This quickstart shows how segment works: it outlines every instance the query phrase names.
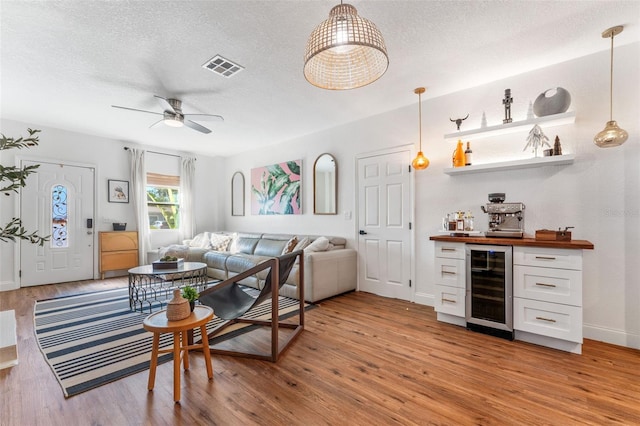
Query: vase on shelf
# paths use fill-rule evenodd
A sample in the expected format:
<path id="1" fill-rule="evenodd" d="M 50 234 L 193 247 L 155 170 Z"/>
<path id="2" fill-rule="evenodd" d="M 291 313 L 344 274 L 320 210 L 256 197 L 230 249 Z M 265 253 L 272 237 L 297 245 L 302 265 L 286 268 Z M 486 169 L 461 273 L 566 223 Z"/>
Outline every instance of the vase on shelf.
<path id="1" fill-rule="evenodd" d="M 557 88 L 549 89 L 539 95 L 534 102 L 533 109 L 534 114 L 538 117 L 553 115 L 563 113 L 567 111 L 571 103 L 571 95 L 567 90 L 561 87 L 555 87 Z"/>
<path id="2" fill-rule="evenodd" d="M 173 291 L 173 298 L 168 302 L 166 316 L 169 321 L 178 321 L 186 318 L 190 316 L 191 312 L 189 305 L 189 301 L 182 297 L 180 288 Z"/>
<path id="3" fill-rule="evenodd" d="M 452 163 L 453 167 L 461 167 L 465 166 L 465 156 L 463 144 L 461 140 L 458 140 L 457 146 L 452 155 Z"/>

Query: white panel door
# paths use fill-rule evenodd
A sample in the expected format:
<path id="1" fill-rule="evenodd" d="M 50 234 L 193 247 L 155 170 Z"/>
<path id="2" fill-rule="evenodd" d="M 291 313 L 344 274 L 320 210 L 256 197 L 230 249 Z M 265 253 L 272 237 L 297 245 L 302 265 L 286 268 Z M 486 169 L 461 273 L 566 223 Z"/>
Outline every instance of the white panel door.
<path id="1" fill-rule="evenodd" d="M 51 235 L 50 239 L 41 246 L 20 241 L 20 287 L 82 280 L 93 279 L 94 263 L 94 242 L 93 227 L 89 227 L 88 219 L 94 220 L 94 168 L 22 160 L 22 167 L 31 165 L 40 164 L 36 172 L 28 177 L 26 186 L 21 190 L 20 207 L 20 216 L 26 229 L 30 232 L 38 230 L 38 235 Z"/>
<path id="2" fill-rule="evenodd" d="M 410 286 L 411 268 L 411 232 L 410 228 L 411 210 L 410 178 L 408 166 L 410 161 L 410 151 L 373 156 L 358 159 L 358 200 L 359 250 L 359 290 L 374 293 L 382 296 L 408 300 L 412 299 L 412 290 Z"/>

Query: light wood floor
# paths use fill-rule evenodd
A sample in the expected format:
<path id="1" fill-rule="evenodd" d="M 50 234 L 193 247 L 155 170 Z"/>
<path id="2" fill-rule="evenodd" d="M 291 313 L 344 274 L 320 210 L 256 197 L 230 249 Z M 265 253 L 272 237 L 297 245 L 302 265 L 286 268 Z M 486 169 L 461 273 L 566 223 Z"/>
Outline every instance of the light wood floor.
<path id="1" fill-rule="evenodd" d="M 15 309 L 17 314 L 19 365 L 0 371 L 0 425 L 250 425 L 385 425 L 389 424 L 506 425 L 640 424 L 640 351 L 587 340 L 580 356 L 520 342 L 511 342 L 437 322 L 432 308 L 364 293 L 351 293 L 325 301 L 306 314 L 306 329 L 277 363 L 218 356 L 213 357 L 214 381 L 207 381 L 202 353 L 191 356 L 191 369 L 183 374 L 181 404 L 174 404 L 172 397 L 172 364 L 159 365 L 154 391 L 146 391 L 148 372 L 143 372 L 67 399 L 42 356 L 35 341 L 33 326 L 33 305 L 36 300 L 127 285 L 123 278 L 109 280 L 41 286 L 0 293 L 0 310 Z"/>

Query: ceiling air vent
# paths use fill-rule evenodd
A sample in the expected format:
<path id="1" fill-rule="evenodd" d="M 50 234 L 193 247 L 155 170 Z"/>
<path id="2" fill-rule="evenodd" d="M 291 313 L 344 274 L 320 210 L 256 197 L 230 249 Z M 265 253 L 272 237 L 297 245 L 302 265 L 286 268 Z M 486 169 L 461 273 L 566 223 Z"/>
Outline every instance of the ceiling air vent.
<path id="1" fill-rule="evenodd" d="M 211 71 L 224 77 L 229 78 L 234 75 L 243 70 L 243 67 L 220 56 L 221 55 L 216 55 L 211 59 L 204 64 L 203 63 L 203 68 L 207 69 Z"/>

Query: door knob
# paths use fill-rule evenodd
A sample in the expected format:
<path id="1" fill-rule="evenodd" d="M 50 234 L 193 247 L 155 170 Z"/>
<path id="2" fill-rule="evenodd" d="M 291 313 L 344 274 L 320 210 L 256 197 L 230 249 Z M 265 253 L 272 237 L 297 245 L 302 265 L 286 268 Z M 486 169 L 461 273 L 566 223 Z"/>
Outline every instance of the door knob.
<path id="1" fill-rule="evenodd" d="M 362 230 L 360 230 L 359 233 L 361 235 L 366 235 L 367 233 L 366 231 Z"/>

